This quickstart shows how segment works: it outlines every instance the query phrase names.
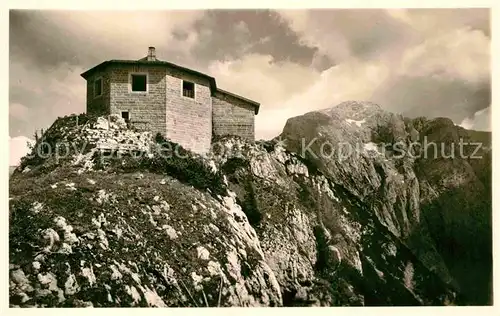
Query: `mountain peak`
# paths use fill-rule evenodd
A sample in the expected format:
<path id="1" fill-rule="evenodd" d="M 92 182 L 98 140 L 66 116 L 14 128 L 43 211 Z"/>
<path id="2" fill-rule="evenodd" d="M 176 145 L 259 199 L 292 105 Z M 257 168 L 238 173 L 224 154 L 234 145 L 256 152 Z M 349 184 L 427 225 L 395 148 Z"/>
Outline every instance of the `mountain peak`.
<path id="1" fill-rule="evenodd" d="M 341 117 L 351 117 L 370 116 L 382 111 L 383 111 L 381 107 L 377 104 L 372 102 L 364 101 L 359 101 L 349 100 L 351 101 L 346 101 L 327 109 L 320 110 L 320 112 L 325 113 L 329 115 L 337 115 Z"/>

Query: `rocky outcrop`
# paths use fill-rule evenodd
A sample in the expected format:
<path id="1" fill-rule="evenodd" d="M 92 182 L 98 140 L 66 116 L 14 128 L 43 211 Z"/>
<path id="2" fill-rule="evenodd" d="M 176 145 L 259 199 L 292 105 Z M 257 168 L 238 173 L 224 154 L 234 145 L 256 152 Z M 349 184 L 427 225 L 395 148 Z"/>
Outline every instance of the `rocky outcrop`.
<path id="1" fill-rule="evenodd" d="M 435 191 L 435 183 L 419 178 L 418 158 L 395 159 L 395 149 L 383 154 L 374 146 L 382 140 L 394 143 L 421 136 L 422 128 L 370 104 L 351 103 L 289 120 L 280 140 L 251 144 L 237 138 L 222 138 L 214 151 L 203 157 L 185 152 L 167 141 L 167 145 L 123 126 L 118 118 L 105 130 L 101 119 L 91 119 L 77 126 L 70 124 L 76 117 L 60 118 L 43 137 L 48 144 L 62 140 L 88 144 L 89 152 L 71 152 L 64 158 L 26 158 L 10 180 L 10 302 L 12 306 L 300 306 L 377 305 L 434 305 L 463 304 L 460 283 L 436 240 L 435 227 L 429 224 L 424 198 L 432 188 L 438 197 L 443 191 Z M 345 161 L 315 155 L 321 143 L 314 141 L 305 157 L 300 148 L 303 137 L 310 141 L 316 137 L 334 143 L 359 144 L 358 158 L 347 157 Z M 110 139 L 139 142 L 133 151 L 96 145 L 111 143 Z M 487 165 L 477 166 L 476 170 L 487 170 Z"/>

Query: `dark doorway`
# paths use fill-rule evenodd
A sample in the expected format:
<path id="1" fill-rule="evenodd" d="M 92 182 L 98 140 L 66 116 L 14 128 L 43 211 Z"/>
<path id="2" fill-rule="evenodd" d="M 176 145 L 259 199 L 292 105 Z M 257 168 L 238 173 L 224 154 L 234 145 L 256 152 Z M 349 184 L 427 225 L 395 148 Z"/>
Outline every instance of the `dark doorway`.
<path id="1" fill-rule="evenodd" d="M 125 121 L 126 122 L 128 123 L 129 121 L 129 112 L 127 111 L 122 111 L 121 114 L 121 116 Z"/>

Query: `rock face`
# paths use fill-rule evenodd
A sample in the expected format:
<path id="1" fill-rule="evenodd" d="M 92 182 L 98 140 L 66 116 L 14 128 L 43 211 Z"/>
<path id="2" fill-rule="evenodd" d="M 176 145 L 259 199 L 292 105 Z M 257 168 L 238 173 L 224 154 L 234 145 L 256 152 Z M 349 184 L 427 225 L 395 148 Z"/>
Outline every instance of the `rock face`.
<path id="1" fill-rule="evenodd" d="M 87 151 L 70 153 L 64 158 L 26 158 L 10 180 L 10 302 L 12 306 L 288 306 L 489 304 L 491 261 L 491 228 L 488 185 L 489 162 L 459 160 L 460 167 L 407 155 L 400 158 L 395 148 L 383 152 L 376 146 L 381 143 L 405 143 L 401 151 L 422 152 L 409 146 L 412 140 L 439 135 L 440 128 L 434 120 L 410 120 L 383 111 L 375 104 L 345 103 L 334 108 L 289 119 L 279 140 L 251 144 L 236 138 L 222 138 L 213 153 L 202 157 L 179 150 L 183 158 L 165 154 L 165 146 L 121 125 L 119 120 L 102 131 L 103 121 L 92 119 L 78 127 L 69 124 L 75 117 L 59 118 L 41 140 L 52 144 L 62 140 L 89 143 Z M 110 155 L 100 144 L 124 138 L 138 142 L 133 154 Z M 342 154 L 342 159 L 322 152 L 327 146 L 334 148 L 342 143 L 359 146 L 355 156 Z M 476 273 L 476 289 L 481 292 L 475 296 L 466 291 L 473 278 L 461 275 L 465 267 L 486 268 Z M 461 229 L 481 239 L 486 245 L 471 252 Z M 463 196 L 470 182 L 483 186 Z M 469 136 L 468 132 L 445 124 L 446 128 Z M 472 216 L 482 219 L 480 223 L 470 223 Z M 456 266 L 457 256 L 466 259 Z M 308 147 L 304 154 L 302 142 Z"/>

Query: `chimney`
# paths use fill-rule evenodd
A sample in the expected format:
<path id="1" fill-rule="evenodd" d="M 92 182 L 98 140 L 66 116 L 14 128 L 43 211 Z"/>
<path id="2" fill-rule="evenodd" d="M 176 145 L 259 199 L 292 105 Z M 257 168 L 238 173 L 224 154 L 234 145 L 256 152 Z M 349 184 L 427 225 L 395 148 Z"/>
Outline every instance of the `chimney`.
<path id="1" fill-rule="evenodd" d="M 148 51 L 147 60 L 148 61 L 156 61 L 156 58 L 155 47 L 149 47 Z"/>

